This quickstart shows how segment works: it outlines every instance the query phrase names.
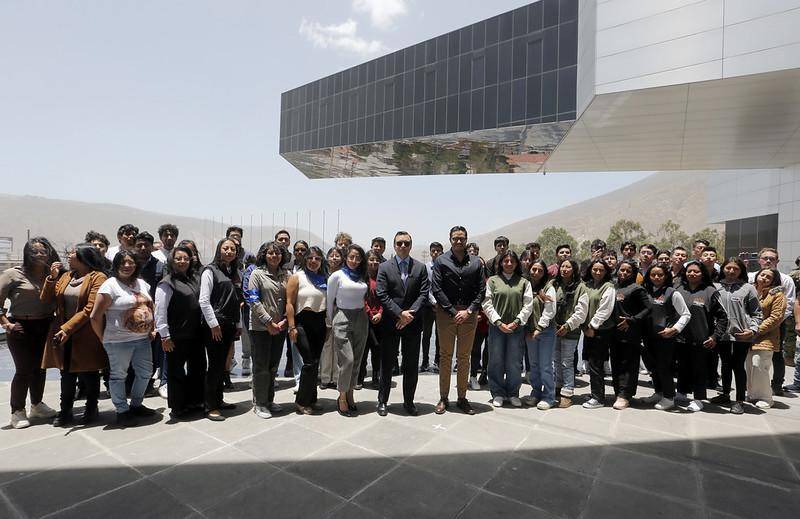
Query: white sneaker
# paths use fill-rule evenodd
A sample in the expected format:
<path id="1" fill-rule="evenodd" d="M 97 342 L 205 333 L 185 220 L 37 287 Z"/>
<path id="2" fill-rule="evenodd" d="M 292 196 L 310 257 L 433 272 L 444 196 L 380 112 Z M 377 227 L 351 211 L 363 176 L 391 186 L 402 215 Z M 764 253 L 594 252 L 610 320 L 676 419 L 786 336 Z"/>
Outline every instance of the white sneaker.
<path id="1" fill-rule="evenodd" d="M 618 397 L 612 407 L 616 410 L 623 410 L 629 407 L 630 405 L 630 401 L 622 397 Z"/>
<path id="2" fill-rule="evenodd" d="M 531 395 L 526 395 L 521 398 L 522 402 L 527 406 L 532 407 L 537 406 L 538 402 L 539 404 L 539 399 Z"/>
<path id="3" fill-rule="evenodd" d="M 469 389 L 472 390 L 480 390 L 481 388 L 479 383 L 477 379 L 477 377 L 471 376 L 469 380 Z"/>
<path id="4" fill-rule="evenodd" d="M 655 393 L 651 395 L 651 396 L 640 399 L 642 403 L 650 405 L 656 404 L 662 401 L 663 399 L 663 395 L 659 393 Z"/>
<path id="5" fill-rule="evenodd" d="M 28 416 L 31 418 L 38 418 L 47 419 L 54 418 L 58 413 L 43 402 L 31 406 L 30 412 Z"/>
<path id="6" fill-rule="evenodd" d="M 594 398 L 589 398 L 591 399 L 584 403 L 583 402 L 582 407 L 588 409 L 596 409 L 604 407 L 604 404 Z"/>
<path id="7" fill-rule="evenodd" d="M 243 358 L 242 360 L 241 375 L 242 377 L 246 377 L 251 375 L 251 359 L 249 358 Z"/>
<path id="8" fill-rule="evenodd" d="M 552 408 L 551 404 L 546 401 L 542 400 L 541 402 L 540 400 L 536 406 L 538 410 L 548 410 Z"/>
<path id="9" fill-rule="evenodd" d="M 159 386 L 158 391 L 159 396 L 164 399 L 168 399 L 168 394 L 167 383 L 163 385 Z"/>
<path id="10" fill-rule="evenodd" d="M 687 407 L 688 410 L 694 412 L 698 412 L 702 410 L 703 409 L 703 405 L 702 401 L 696 399 L 691 401 Z"/>
<path id="11" fill-rule="evenodd" d="M 755 402 L 755 406 L 760 409 L 768 409 L 772 407 L 772 403 L 768 402 L 764 400 L 759 400 Z"/>
<path id="12" fill-rule="evenodd" d="M 663 411 L 669 410 L 675 407 L 674 399 L 662 398 L 659 402 L 654 405 L 655 409 L 660 410 L 665 410 Z"/>
<path id="13" fill-rule="evenodd" d="M 492 398 L 492 405 L 497 408 L 503 407 L 504 403 L 504 398 L 500 396 L 499 396 Z"/>
<path id="14" fill-rule="evenodd" d="M 265 407 L 261 406 L 254 406 L 253 410 L 256 415 L 260 418 L 264 419 L 268 419 L 272 417 L 272 415 L 269 410 Z"/>
<path id="15" fill-rule="evenodd" d="M 10 426 L 15 429 L 21 429 L 29 427 L 30 423 L 26 414 L 25 410 L 22 410 L 12 413 L 10 422 Z"/>
<path id="16" fill-rule="evenodd" d="M 510 397 L 510 403 L 512 406 L 517 408 L 522 407 L 522 403 L 519 397 L 513 396 L 515 397 Z"/>
<path id="17" fill-rule="evenodd" d="M 158 386 L 155 384 L 160 384 L 161 376 L 161 368 L 156 368 L 151 378 L 154 382 L 153 384 L 155 388 L 156 387 Z"/>
<path id="18" fill-rule="evenodd" d="M 281 405 L 274 402 L 270 402 L 272 403 L 269 403 L 268 408 L 271 413 L 279 413 L 283 411 L 283 407 Z"/>

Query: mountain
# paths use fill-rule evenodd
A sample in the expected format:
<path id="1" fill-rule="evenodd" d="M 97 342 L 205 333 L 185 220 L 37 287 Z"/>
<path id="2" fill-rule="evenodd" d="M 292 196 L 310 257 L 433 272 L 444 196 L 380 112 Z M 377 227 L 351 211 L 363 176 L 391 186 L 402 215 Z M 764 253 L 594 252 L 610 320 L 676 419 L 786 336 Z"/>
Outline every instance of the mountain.
<path id="1" fill-rule="evenodd" d="M 669 219 L 679 224 L 686 233 L 691 234 L 706 227 L 723 229 L 721 225 L 711 225 L 707 222 L 706 197 L 707 181 L 700 173 L 690 171 L 658 172 L 628 186 L 551 212 L 527 218 L 476 236 L 475 240 L 481 248 L 484 257 L 490 257 L 494 238 L 499 235 L 507 236 L 513 244 L 534 241 L 543 229 L 553 226 L 566 228 L 579 244 L 584 240 L 597 238 L 606 239 L 613 224 L 623 218 L 638 221 L 648 233 L 654 233 L 662 223 Z"/>
<path id="2" fill-rule="evenodd" d="M 226 228 L 231 223 L 159 213 L 114 204 L 89 203 L 30 196 L 20 196 L 0 194 L 0 237 L 11 237 L 13 241 L 12 259 L 20 256 L 29 229 L 31 237 L 41 235 L 47 237 L 59 251 L 83 241 L 86 231 L 95 230 L 106 235 L 113 246 L 117 244 L 116 233 L 119 226 L 126 223 L 133 223 L 142 231 L 149 231 L 158 241 L 157 230 L 162 223 L 174 223 L 179 229 L 179 239 L 190 239 L 195 241 L 204 260 L 210 259 L 217 241 L 224 236 Z M 255 252 L 263 241 L 271 240 L 274 234 L 271 224 L 259 226 L 259 216 L 255 215 L 252 228 L 249 222 L 232 222 L 244 229 L 243 244 L 247 250 Z M 317 236 L 306 229 L 287 226 L 293 240 L 302 239 L 314 244 L 322 243 L 321 239 Z M 283 228 L 277 225 L 275 230 Z"/>

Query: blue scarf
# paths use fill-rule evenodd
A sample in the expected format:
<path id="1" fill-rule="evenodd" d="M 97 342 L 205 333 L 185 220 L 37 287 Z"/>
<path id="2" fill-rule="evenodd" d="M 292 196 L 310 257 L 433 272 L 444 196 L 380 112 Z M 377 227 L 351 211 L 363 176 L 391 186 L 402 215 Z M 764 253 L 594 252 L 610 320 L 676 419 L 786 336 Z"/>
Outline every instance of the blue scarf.
<path id="1" fill-rule="evenodd" d="M 363 282 L 363 277 L 346 266 L 344 266 L 341 270 L 353 281 L 357 283 L 362 282 Z"/>
<path id="2" fill-rule="evenodd" d="M 327 280 L 325 276 L 321 274 L 315 273 L 311 271 L 304 269 L 306 276 L 309 280 L 314 286 L 316 288 L 322 291 L 327 291 Z"/>

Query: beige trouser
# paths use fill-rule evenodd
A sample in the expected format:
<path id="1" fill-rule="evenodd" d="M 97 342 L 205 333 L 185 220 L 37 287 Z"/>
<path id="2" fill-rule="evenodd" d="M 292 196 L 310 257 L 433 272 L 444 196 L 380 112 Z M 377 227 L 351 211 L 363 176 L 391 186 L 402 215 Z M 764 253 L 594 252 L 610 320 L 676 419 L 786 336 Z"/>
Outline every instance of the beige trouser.
<path id="1" fill-rule="evenodd" d="M 439 373 L 440 391 L 441 398 L 448 398 L 450 385 L 453 354 L 456 350 L 457 380 L 457 390 L 458 398 L 466 398 L 470 369 L 470 359 L 477 323 L 477 314 L 473 313 L 467 320 L 460 324 L 456 324 L 453 317 L 447 312 L 437 307 L 436 314 L 437 335 L 439 339 L 440 351 Z"/>
<path id="2" fill-rule="evenodd" d="M 773 350 L 754 350 L 750 349 L 746 359 L 745 366 L 747 378 L 747 396 L 749 400 L 762 400 L 771 404 L 773 403 L 770 372 L 772 367 Z"/>

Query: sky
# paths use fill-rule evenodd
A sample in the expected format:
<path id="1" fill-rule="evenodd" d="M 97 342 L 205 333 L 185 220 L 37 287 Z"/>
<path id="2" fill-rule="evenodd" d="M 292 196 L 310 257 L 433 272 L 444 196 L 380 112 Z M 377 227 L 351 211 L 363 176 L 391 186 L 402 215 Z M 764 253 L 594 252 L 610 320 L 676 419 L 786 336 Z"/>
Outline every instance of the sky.
<path id="1" fill-rule="evenodd" d="M 278 155 L 280 93 L 367 60 L 525 4 L 521 1 L 441 0 L 237 1 L 37 2 L 5 0 L 0 4 L 0 192 L 93 202 L 115 203 L 165 213 L 239 221 L 263 214 L 265 223 L 273 218 L 306 221 L 310 212 L 313 232 L 322 234 L 322 210 L 326 212 L 326 235 L 336 228 L 337 210 L 341 227 L 362 242 L 377 234 L 391 236 L 399 227 L 411 231 L 417 241 L 443 240 L 452 225 L 461 224 L 473 235 L 628 185 L 649 173 L 579 173 L 447 176 L 310 180 Z"/>

